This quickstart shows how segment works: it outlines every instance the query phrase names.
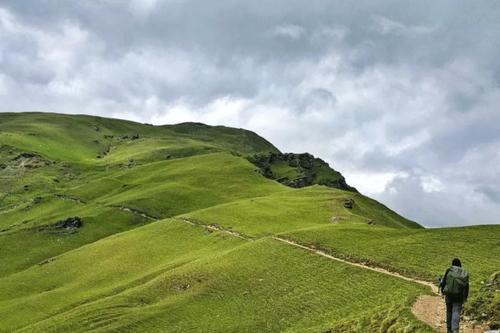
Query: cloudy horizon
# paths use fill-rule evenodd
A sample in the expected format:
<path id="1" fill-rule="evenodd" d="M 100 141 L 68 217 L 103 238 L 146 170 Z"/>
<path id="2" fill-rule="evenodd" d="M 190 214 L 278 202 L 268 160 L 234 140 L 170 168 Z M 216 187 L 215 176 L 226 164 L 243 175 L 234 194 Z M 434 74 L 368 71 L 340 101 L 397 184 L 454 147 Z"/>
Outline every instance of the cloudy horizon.
<path id="1" fill-rule="evenodd" d="M 312 3 L 294 0 L 280 0 L 262 3 L 225 0 L 214 2 L 170 0 L 101 0 L 78 2 L 47 0 L 31 3 L 3 0 L 0 5 L 0 112 L 40 111 L 96 115 L 156 124 L 169 124 L 188 121 L 245 128 L 257 132 L 285 152 L 309 152 L 327 161 L 363 193 L 380 201 L 399 213 L 428 227 L 499 223 L 500 203 L 500 2 L 433 1 L 403 3 L 396 1 L 361 1 L 353 3 L 319 0 Z"/>

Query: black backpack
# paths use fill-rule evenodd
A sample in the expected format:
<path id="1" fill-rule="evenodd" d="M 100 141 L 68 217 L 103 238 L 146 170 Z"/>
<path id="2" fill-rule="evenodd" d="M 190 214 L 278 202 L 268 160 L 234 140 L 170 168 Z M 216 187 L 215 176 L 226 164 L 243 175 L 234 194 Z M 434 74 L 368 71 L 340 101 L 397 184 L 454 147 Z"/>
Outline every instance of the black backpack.
<path id="1" fill-rule="evenodd" d="M 464 269 L 456 266 L 452 266 L 448 271 L 445 277 L 443 292 L 445 295 L 450 296 L 455 298 L 459 297 L 463 297 L 465 293 L 465 290 L 469 282 L 469 276 L 468 272 Z"/>

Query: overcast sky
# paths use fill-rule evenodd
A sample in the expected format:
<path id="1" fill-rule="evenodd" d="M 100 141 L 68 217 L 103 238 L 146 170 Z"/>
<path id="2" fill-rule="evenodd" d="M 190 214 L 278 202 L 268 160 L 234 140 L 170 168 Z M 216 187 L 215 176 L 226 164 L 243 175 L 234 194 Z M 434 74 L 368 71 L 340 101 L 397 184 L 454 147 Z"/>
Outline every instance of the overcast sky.
<path id="1" fill-rule="evenodd" d="M 500 1 L 333 1 L 329 0 L 301 1 L 292 0 L 252 1 L 219 0 L 215 1 L 148 0 L 38 1 L 0 0 L 0 112 L 37 110 L 66 113 L 84 113 L 161 124 L 193 121 L 248 128 L 267 138 L 283 151 L 312 153 L 326 160 L 345 175 L 349 183 L 404 215 L 427 226 L 449 226 L 500 222 Z"/>

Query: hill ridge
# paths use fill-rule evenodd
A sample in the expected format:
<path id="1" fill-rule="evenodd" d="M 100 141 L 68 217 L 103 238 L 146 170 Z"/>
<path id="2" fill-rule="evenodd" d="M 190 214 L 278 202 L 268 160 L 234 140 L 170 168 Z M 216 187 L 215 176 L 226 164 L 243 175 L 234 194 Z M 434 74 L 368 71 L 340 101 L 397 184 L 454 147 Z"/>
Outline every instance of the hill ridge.
<path id="1" fill-rule="evenodd" d="M 466 313 L 474 318 L 496 324 L 496 294 L 488 279 L 500 263 L 492 251 L 498 244 L 499 229 L 494 226 L 446 229 L 426 229 L 349 187 L 342 176 L 321 160 L 309 154 L 282 153 L 268 141 L 249 131 L 221 126 L 187 123 L 176 125 L 156 126 L 106 118 L 38 113 L 0 115 L 0 231 L 0 250 L 2 257 L 0 267 L 0 331 L 40 332 L 73 332 L 98 330 L 102 332 L 136 332 L 195 331 L 201 327 L 208 332 L 256 331 L 263 332 L 338 332 L 383 331 L 432 332 L 431 328 L 413 316 L 410 308 L 418 296 L 429 292 L 425 286 L 353 266 L 349 262 L 360 263 L 420 281 L 432 281 L 449 263 L 449 257 L 459 256 L 470 269 L 472 297 Z M 292 245 L 272 238 L 276 237 L 301 245 Z M 343 260 L 324 260 L 323 254 Z"/>

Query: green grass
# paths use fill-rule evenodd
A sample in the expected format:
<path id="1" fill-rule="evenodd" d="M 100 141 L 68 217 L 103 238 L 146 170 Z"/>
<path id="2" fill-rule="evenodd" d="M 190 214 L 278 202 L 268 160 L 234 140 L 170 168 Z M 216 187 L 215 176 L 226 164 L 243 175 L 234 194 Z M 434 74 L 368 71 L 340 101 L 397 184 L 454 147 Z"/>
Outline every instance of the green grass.
<path id="1" fill-rule="evenodd" d="M 352 225 L 360 224 L 364 225 L 375 219 L 382 225 L 405 228 L 414 228 L 419 226 L 414 223 L 405 219 L 376 202 L 357 193 L 349 192 L 316 185 L 300 189 L 288 189 L 266 196 L 242 200 L 212 207 L 182 215 L 188 218 L 194 219 L 206 224 L 215 224 L 227 228 L 231 228 L 251 236 L 258 237 L 280 233 L 293 230 L 298 230 L 321 226 L 328 226 L 333 224 Z M 352 209 L 348 209 L 343 206 L 344 201 L 354 198 L 356 206 Z"/>
<path id="2" fill-rule="evenodd" d="M 278 179 L 286 178 L 290 180 L 296 179 L 302 177 L 300 176 L 304 176 L 302 174 L 298 172 L 297 168 L 291 167 L 286 163 L 282 161 L 280 161 L 273 164 L 271 165 L 271 169 L 273 173 L 276 177 Z"/>
<path id="3" fill-rule="evenodd" d="M 500 268 L 500 259 L 493 249 L 500 247 L 500 226 L 480 226 L 472 227 L 410 230 L 361 225 L 345 225 L 341 224 L 308 229 L 283 234 L 289 238 L 327 250 L 339 256 L 357 261 L 370 262 L 379 266 L 408 275 L 435 281 L 438 276 L 442 275 L 454 257 L 459 257 L 472 275 L 474 285 L 483 281 L 493 272 L 494 268 Z"/>
<path id="4" fill-rule="evenodd" d="M 469 301 L 466 305 L 466 311 L 474 317 L 500 324 L 499 310 L 500 298 L 498 291 L 498 282 L 484 291 L 485 286 L 491 285 L 491 275 L 500 268 L 500 259 L 497 253 L 500 246 L 500 225 L 452 228 L 409 230 L 398 229 L 375 226 L 356 225 L 337 225 L 313 228 L 284 234 L 286 237 L 311 246 L 322 249 L 339 257 L 353 261 L 367 263 L 409 276 L 420 278 L 435 282 L 451 264 L 451 259 L 457 257 L 461 259 L 463 266 L 470 272 L 471 291 Z M 483 315 L 490 312 L 487 318 Z"/>
<path id="5" fill-rule="evenodd" d="M 295 190 L 262 176 L 257 167 L 248 161 L 249 156 L 278 152 L 274 146 L 254 133 L 239 129 L 190 123 L 162 127 L 106 118 L 37 113 L 9 114 L 0 116 L 0 332 L 392 332 L 427 332 L 431 330 L 411 316 L 410 307 L 417 296 L 429 291 L 421 285 L 336 262 L 274 240 L 272 236 L 283 235 L 354 261 L 361 261 L 432 281 L 447 267 L 452 257 L 459 256 L 470 271 L 473 288 L 472 300 L 483 313 L 494 313 L 498 305 L 496 286 L 485 282 L 500 266 L 495 254 L 499 250 L 500 229 L 494 226 L 426 230 L 377 202 L 358 193 L 317 185 Z M 184 223 L 182 218 L 235 231 L 251 237 L 251 242 L 227 234 Z M 82 217 L 83 227 L 76 229 L 54 229 L 54 223 L 72 216 Z M 343 179 L 340 174 L 318 163 L 315 180 Z M 272 165 L 273 172 L 283 177 L 297 178 L 297 169 L 280 163 Z M 39 154 L 35 159 L 15 160 L 16 156 L 26 152 Z M 352 208 L 343 207 L 348 199 L 355 201 Z M 34 168 L 21 167 L 22 163 L 34 163 Z"/>
<path id="6" fill-rule="evenodd" d="M 211 331 L 216 332 L 273 332 L 277 331 L 300 332 L 312 326 L 327 328 L 338 320 L 358 316 L 373 316 L 379 309 L 396 305 L 407 307 L 414 296 L 425 291 L 423 287 L 401 280 L 341 264 L 289 246 L 268 238 L 249 243 L 220 233 L 208 233 L 202 228 L 190 226 L 176 221 L 164 220 L 98 242 L 58 257 L 55 261 L 0 280 L 0 314 L 3 319 L 0 327 L 7 330 L 24 326 L 26 332 L 81 332 L 93 328 L 102 331 L 136 332 L 140 331 L 161 332 Z M 421 326 L 408 315 L 404 319 L 416 327 Z"/>
<path id="7" fill-rule="evenodd" d="M 204 125 L 200 128 L 197 124 L 188 123 L 168 126 L 153 126 L 115 119 L 109 119 L 91 116 L 77 116 L 42 113 L 2 113 L 0 121 L 0 142 L 5 145 L 14 146 L 24 150 L 37 151 L 51 159 L 85 163 L 93 163 L 97 155 L 109 146 L 121 145 L 131 139 L 120 139 L 124 136 L 132 136 L 137 133 L 140 138 L 152 140 L 148 142 L 150 151 L 165 147 L 176 148 L 189 146 L 216 147 L 220 150 L 231 151 L 243 154 L 278 151 L 273 145 L 264 139 L 249 131 L 223 127 L 211 127 Z M 172 139 L 175 143 L 168 145 L 164 141 L 172 143 Z M 128 158 L 134 154 L 122 156 Z"/>
<path id="8" fill-rule="evenodd" d="M 0 276 L 27 267 L 76 247 L 92 242 L 115 233 L 137 227 L 150 221 L 132 213 L 120 211 L 118 207 L 131 208 L 155 217 L 170 217 L 193 210 L 203 208 L 237 199 L 262 195 L 282 190 L 284 186 L 263 178 L 253 170 L 253 166 L 246 160 L 226 153 L 220 153 L 152 163 L 134 168 L 103 173 L 106 177 L 100 178 L 93 176 L 85 184 L 59 191 L 53 195 L 46 195 L 35 205 L 32 200 L 22 204 L 16 208 L 0 212 L 0 248 L 6 263 L 0 267 Z M 81 216 L 84 221 L 84 227 L 79 230 L 77 235 L 55 235 L 45 232 L 40 232 L 37 228 L 52 224 L 71 216 Z M 55 194 L 60 194 L 81 200 L 77 202 L 56 197 Z M 26 248 L 19 252 L 17 245 L 25 244 Z"/>

